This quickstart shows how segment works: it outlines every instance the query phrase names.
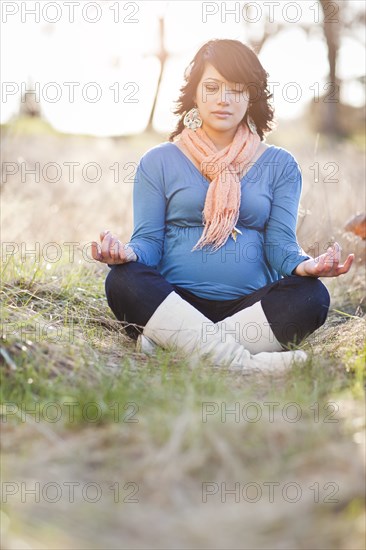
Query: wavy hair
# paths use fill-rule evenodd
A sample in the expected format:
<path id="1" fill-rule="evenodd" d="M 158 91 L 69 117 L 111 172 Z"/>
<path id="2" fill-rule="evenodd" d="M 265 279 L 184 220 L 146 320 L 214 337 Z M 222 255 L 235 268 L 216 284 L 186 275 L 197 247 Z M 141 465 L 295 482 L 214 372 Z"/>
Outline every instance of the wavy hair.
<path id="1" fill-rule="evenodd" d="M 248 108 L 240 124 L 246 124 L 248 115 L 256 126 L 258 134 L 262 142 L 265 135 L 273 130 L 276 124 L 274 117 L 274 109 L 268 100 L 273 96 L 268 89 L 268 74 L 262 66 L 257 56 L 253 50 L 238 40 L 224 39 L 214 39 L 205 43 L 198 51 L 184 72 L 184 79 L 185 83 L 181 85 L 179 99 L 175 102 L 177 106 L 173 113 L 180 116 L 175 130 L 169 136 L 169 141 L 173 141 L 175 137 L 183 131 L 184 127 L 183 120 L 186 113 L 195 106 L 193 99 L 204 71 L 206 62 L 210 63 L 229 82 L 237 82 L 245 84 L 249 93 L 249 103 Z"/>

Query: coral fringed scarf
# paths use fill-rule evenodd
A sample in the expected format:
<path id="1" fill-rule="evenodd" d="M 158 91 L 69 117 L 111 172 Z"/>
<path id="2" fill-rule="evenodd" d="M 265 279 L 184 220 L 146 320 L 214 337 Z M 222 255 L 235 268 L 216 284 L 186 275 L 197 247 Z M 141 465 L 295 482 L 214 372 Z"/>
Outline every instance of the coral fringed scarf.
<path id="1" fill-rule="evenodd" d="M 260 136 L 256 133 L 251 133 L 246 125 L 239 125 L 233 140 L 230 144 L 221 150 L 218 150 L 205 131 L 201 128 L 194 130 L 186 128 L 180 133 L 180 138 L 192 156 L 200 165 L 202 174 L 211 181 L 207 193 L 202 217 L 204 228 L 202 235 L 191 251 L 200 249 L 207 245 L 211 245 L 212 250 L 215 251 L 225 244 L 232 232 L 238 220 L 241 197 L 241 189 L 239 175 L 254 156 L 260 143 Z"/>

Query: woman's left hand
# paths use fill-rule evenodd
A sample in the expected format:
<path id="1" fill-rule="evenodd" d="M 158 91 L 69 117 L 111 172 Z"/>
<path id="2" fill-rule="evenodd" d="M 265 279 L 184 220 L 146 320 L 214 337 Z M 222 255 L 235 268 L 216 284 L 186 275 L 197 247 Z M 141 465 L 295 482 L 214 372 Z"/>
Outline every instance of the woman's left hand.
<path id="1" fill-rule="evenodd" d="M 302 276 L 325 277 L 335 277 L 348 272 L 354 260 L 355 255 L 350 253 L 344 263 L 344 264 L 339 265 L 341 258 L 341 247 L 336 241 L 332 246 L 328 247 L 327 252 L 314 259 L 306 260 L 297 266 L 294 274 Z"/>

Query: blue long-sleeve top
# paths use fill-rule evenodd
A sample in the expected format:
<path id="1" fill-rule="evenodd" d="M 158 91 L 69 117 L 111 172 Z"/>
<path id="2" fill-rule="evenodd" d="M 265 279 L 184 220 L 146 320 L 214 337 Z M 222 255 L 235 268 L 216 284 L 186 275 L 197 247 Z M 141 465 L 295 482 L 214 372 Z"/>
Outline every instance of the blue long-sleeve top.
<path id="1" fill-rule="evenodd" d="M 206 247 L 200 250 L 191 251 L 203 232 L 202 213 L 209 182 L 185 154 L 172 142 L 164 142 L 148 150 L 141 158 L 136 170 L 133 192 L 134 228 L 129 244 L 137 256 L 137 261 L 155 268 L 170 283 L 186 289 L 199 297 L 212 300 L 232 300 L 247 295 L 264 286 L 291 274 L 298 264 L 311 257 L 304 254 L 296 239 L 296 228 L 298 208 L 302 187 L 302 177 L 300 168 L 294 157 L 285 149 L 273 145 L 269 146 L 249 169 L 241 181 L 241 200 L 239 217 L 236 227 L 243 233 L 237 235 L 236 242 L 230 237 L 220 249 L 213 253 Z"/>

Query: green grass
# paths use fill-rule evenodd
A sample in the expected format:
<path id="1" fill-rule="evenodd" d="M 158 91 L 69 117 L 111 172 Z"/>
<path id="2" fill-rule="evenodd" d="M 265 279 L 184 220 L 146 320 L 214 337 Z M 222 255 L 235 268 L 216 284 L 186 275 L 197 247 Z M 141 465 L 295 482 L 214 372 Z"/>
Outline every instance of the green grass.
<path id="1" fill-rule="evenodd" d="M 47 121 L 42 118 L 26 116 L 17 116 L 7 123 L 1 125 L 1 130 L 3 131 L 12 132 L 13 134 L 24 135 L 36 135 L 45 134 L 60 135 L 60 133 L 50 125 Z"/>
<path id="2" fill-rule="evenodd" d="M 128 338 L 108 307 L 104 293 L 104 270 L 80 264 L 72 268 L 66 265 L 47 271 L 46 266 L 18 263 L 12 258 L 4 268 L 3 348 L 17 370 L 10 369 L 6 363 L 1 393 L 2 399 L 31 405 L 34 401 L 41 404 L 54 400 L 62 403 L 67 396 L 80 403 L 81 408 L 88 402 L 100 403 L 101 413 L 100 423 L 105 423 L 113 418 L 113 411 L 108 407 L 108 403 L 131 401 L 143 401 L 150 418 L 158 408 L 167 408 L 176 414 L 189 394 L 193 406 L 199 405 L 203 399 L 212 400 L 222 397 L 228 399 L 256 396 L 259 387 L 259 396 L 265 390 L 264 398 L 276 398 L 286 402 L 290 398 L 303 406 L 315 401 L 329 399 L 329 395 L 347 388 L 359 396 L 362 386 L 362 369 L 366 349 L 350 347 L 341 362 L 335 364 L 331 354 L 322 359 L 329 368 L 319 368 L 316 357 L 311 358 L 305 368 L 296 367 L 283 378 L 280 385 L 256 380 L 247 380 L 241 376 L 203 365 L 197 370 L 191 370 L 171 352 L 160 350 L 157 359 L 135 353 L 133 341 Z M 350 315 L 333 308 L 334 312 L 342 314 L 359 321 L 360 317 Z M 76 418 L 82 423 L 83 419 L 80 413 Z M 149 400 L 145 399 L 149 387 Z"/>
<path id="3" fill-rule="evenodd" d="M 14 117 L 6 123 L 0 125 L 1 132 L 13 136 L 28 136 L 33 135 L 37 136 L 46 135 L 52 135 L 67 139 L 76 135 L 80 138 L 94 140 L 95 136 L 88 134 L 78 134 L 61 132 L 52 126 L 47 120 L 43 118 L 22 115 Z M 143 148 L 147 149 L 153 145 L 158 141 L 168 140 L 168 132 L 163 133 L 152 131 L 141 134 L 136 134 L 115 136 L 115 138 L 123 142 L 127 142 L 133 147 Z"/>
<path id="4" fill-rule="evenodd" d="M 356 548 L 361 548 L 363 505 L 361 436 L 364 420 L 365 317 L 361 305 L 362 284 L 355 280 L 351 291 L 334 295 L 334 303 L 326 324 L 303 344 L 311 356 L 305 365 L 280 376 L 241 375 L 202 364 L 193 370 L 176 353 L 160 350 L 155 358 L 136 353 L 134 343 L 126 335 L 108 307 L 104 293 L 105 266 L 87 264 L 32 264 L 13 256 L 3 266 L 2 311 L 1 399 L 5 442 L 3 454 L 4 479 L 18 482 L 63 483 L 67 480 L 98 483 L 110 498 L 92 506 L 80 498 L 76 506 L 63 501 L 51 506 L 46 502 L 21 502 L 19 494 L 8 498 L 3 512 L 11 521 L 4 540 L 10 544 L 20 540 L 34 548 Z M 202 483 L 211 482 L 219 486 L 223 481 L 234 484 L 298 483 L 303 495 L 296 505 L 278 497 L 274 506 L 263 498 L 256 504 L 225 502 L 211 495 L 205 504 L 202 500 Z M 113 503 L 108 485 L 119 482 L 122 491 L 126 481 L 137 484 L 139 504 Z M 335 488 L 338 502 L 326 501 Z M 315 490 L 320 491 L 319 502 L 314 502 Z M 292 420 L 300 410 L 302 418 Z M 149 521 L 150 529 L 141 529 Z"/>

